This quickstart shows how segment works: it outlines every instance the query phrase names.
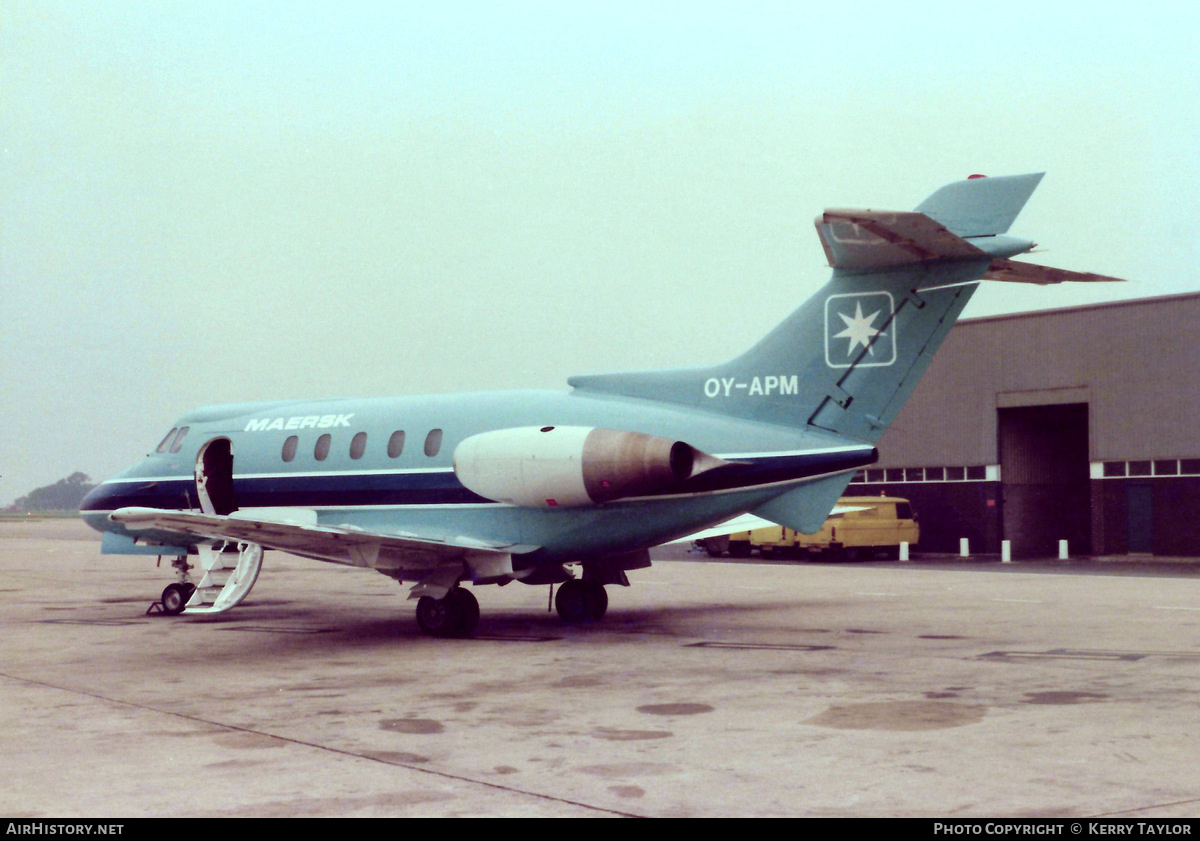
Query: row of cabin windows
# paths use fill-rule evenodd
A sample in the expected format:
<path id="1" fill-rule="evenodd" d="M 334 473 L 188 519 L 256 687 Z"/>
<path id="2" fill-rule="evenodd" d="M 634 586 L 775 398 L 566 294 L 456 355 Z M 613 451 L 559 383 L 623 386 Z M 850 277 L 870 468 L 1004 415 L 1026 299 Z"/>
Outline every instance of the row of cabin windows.
<path id="1" fill-rule="evenodd" d="M 424 441 L 424 452 L 427 457 L 434 457 L 440 452 L 444 430 L 436 428 L 429 431 Z M 361 459 L 366 450 L 368 433 L 361 431 L 352 436 L 348 453 L 353 460 Z M 403 452 L 406 435 L 404 430 L 397 430 L 388 438 L 387 453 L 390 458 L 398 458 Z M 332 443 L 332 435 L 325 433 L 318 437 L 314 447 L 314 458 L 318 461 L 324 461 L 329 455 Z M 282 450 L 282 461 L 287 462 L 293 461 L 297 453 L 300 437 L 293 435 L 285 440 Z"/>

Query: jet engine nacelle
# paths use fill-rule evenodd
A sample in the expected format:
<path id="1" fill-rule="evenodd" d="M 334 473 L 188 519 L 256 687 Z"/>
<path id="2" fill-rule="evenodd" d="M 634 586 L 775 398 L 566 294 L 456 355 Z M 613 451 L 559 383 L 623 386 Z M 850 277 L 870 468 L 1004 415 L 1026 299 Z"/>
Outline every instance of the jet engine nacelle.
<path id="1" fill-rule="evenodd" d="M 474 435 L 462 441 L 454 451 L 454 472 L 465 487 L 482 497 L 528 507 L 570 507 L 590 505 L 654 492 L 726 463 L 685 443 L 645 434 L 588 427 L 549 426 L 500 430 Z"/>

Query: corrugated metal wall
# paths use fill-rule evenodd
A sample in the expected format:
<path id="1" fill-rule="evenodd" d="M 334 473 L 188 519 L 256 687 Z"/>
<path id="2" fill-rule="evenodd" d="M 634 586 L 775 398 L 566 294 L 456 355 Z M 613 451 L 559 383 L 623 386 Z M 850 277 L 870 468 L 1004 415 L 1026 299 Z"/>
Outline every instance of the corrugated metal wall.
<path id="1" fill-rule="evenodd" d="M 1077 400 L 1082 393 L 1089 406 L 1090 461 L 1200 457 L 1200 379 L 1194 371 L 1200 352 L 1200 293 L 1072 309 L 963 321 L 953 329 L 924 379 L 880 443 L 881 466 L 999 464 L 997 407 L 1058 404 Z"/>

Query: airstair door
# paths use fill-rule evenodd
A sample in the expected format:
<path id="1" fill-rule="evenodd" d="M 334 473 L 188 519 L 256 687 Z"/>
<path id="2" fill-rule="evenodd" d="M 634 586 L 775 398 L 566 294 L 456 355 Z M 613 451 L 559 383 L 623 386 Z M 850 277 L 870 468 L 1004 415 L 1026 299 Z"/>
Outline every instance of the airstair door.
<path id="1" fill-rule="evenodd" d="M 206 443 L 199 452 L 195 466 L 195 484 L 202 512 L 209 514 L 227 515 L 237 510 L 234 498 L 233 473 L 233 455 L 231 441 L 227 438 L 215 438 Z"/>

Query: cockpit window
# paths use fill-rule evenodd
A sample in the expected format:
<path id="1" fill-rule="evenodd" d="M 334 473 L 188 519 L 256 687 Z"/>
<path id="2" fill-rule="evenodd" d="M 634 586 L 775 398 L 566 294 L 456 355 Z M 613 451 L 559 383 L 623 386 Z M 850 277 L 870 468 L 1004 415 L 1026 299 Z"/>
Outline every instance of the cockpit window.
<path id="1" fill-rule="evenodd" d="M 178 431 L 177 428 L 172 428 L 162 440 L 156 449 L 156 453 L 163 453 L 167 452 L 168 446 Z"/>
<path id="2" fill-rule="evenodd" d="M 169 453 L 178 453 L 182 447 L 182 443 L 190 428 L 185 426 L 179 429 L 178 433 L 175 438 L 169 449 Z"/>

